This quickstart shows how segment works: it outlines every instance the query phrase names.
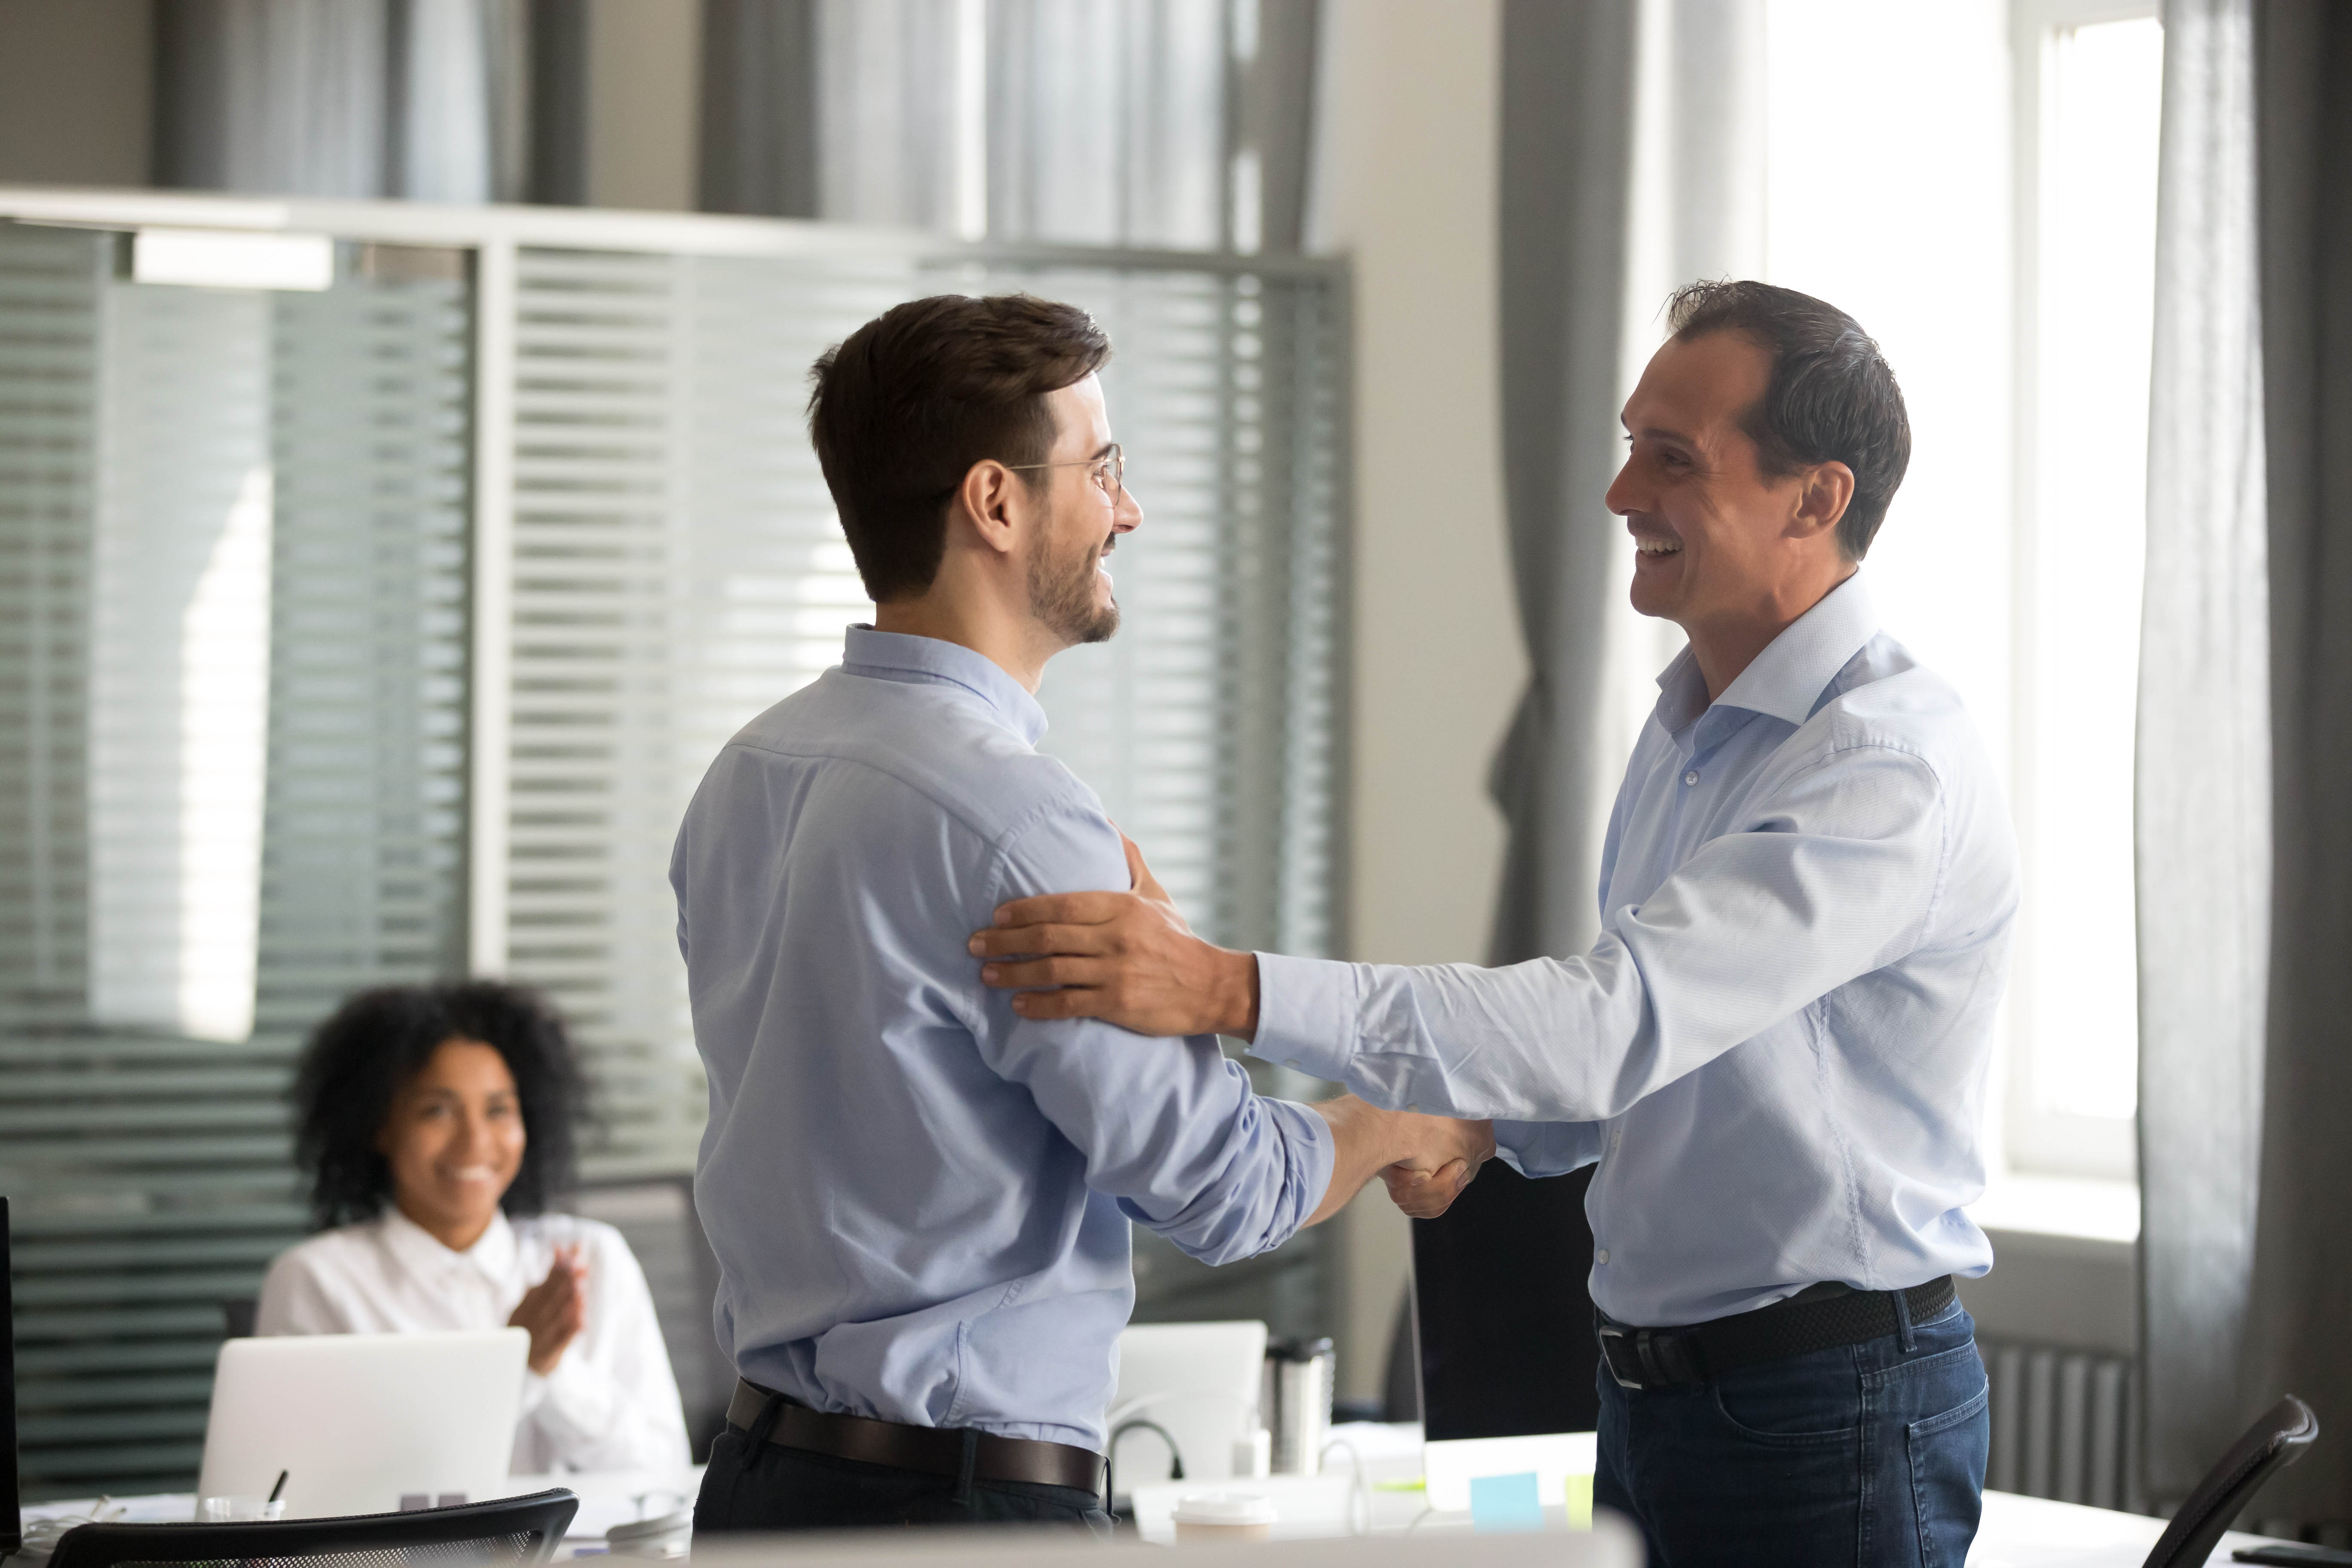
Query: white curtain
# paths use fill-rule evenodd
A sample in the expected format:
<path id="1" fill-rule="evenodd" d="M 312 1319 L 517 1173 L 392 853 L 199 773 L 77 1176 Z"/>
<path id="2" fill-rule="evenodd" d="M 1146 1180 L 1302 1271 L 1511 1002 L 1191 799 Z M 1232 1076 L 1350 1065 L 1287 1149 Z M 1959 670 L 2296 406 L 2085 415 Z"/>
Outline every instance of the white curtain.
<path id="1" fill-rule="evenodd" d="M 2252 0 L 2168 0 L 2148 468 L 2147 555 L 2137 716 L 2137 837 L 2141 1039 L 2140 1117 L 2148 1483 L 2152 1496 L 2179 1499 L 2226 1447 L 2250 1415 L 2240 1396 L 2240 1365 L 2253 1280 L 2270 946 L 2272 827 L 2270 639 L 2262 349 L 2258 273 Z"/>

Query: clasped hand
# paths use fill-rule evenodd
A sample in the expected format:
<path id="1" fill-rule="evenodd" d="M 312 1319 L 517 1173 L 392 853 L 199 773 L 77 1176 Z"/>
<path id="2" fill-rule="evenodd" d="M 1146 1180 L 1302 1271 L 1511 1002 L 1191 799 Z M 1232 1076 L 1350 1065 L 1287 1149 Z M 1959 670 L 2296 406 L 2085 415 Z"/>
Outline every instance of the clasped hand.
<path id="1" fill-rule="evenodd" d="M 585 1327 L 587 1266 L 577 1245 L 556 1247 L 548 1277 L 526 1292 L 509 1320 L 509 1325 L 525 1329 L 530 1337 L 528 1359 L 530 1370 L 542 1376 L 551 1375 L 565 1350 Z"/>
<path id="2" fill-rule="evenodd" d="M 1496 1152 L 1490 1121 L 1409 1114 L 1403 1119 L 1418 1147 L 1407 1158 L 1387 1165 L 1380 1173 L 1394 1204 L 1410 1217 L 1426 1219 L 1440 1216 L 1475 1176 L 1480 1166 Z"/>

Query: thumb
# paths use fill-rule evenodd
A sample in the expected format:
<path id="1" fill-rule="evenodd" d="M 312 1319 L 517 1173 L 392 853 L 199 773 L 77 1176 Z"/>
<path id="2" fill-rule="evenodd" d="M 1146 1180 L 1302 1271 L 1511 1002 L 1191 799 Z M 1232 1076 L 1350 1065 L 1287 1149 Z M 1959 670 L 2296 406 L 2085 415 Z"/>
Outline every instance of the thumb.
<path id="1" fill-rule="evenodd" d="M 1170 901 L 1167 894 L 1150 868 L 1139 847 L 1120 830 L 1123 849 L 1130 874 L 1132 890 L 1145 899 L 1162 903 Z"/>

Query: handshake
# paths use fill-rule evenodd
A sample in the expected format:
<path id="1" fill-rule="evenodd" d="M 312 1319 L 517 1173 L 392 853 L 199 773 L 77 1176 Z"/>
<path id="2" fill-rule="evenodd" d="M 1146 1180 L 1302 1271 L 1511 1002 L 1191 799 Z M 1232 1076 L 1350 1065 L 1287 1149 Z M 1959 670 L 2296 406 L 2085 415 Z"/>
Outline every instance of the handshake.
<path id="1" fill-rule="evenodd" d="M 1375 1173 L 1384 1181 L 1392 1202 L 1411 1218 L 1433 1218 L 1442 1215 L 1496 1151 L 1491 1122 L 1381 1110 L 1352 1095 L 1343 1095 L 1310 1107 L 1331 1125 L 1337 1148 L 1329 1193 L 1316 1217 L 1324 1217 L 1349 1200 Z"/>

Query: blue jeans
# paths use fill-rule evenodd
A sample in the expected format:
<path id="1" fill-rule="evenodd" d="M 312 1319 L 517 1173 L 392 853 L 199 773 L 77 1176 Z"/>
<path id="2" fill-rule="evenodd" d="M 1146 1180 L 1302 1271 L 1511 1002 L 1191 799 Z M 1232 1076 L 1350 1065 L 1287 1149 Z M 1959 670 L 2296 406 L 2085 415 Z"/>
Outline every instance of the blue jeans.
<path id="1" fill-rule="evenodd" d="M 1987 1376 L 1973 1341 L 1973 1321 L 1957 1300 L 1946 1313 L 1885 1338 L 1749 1366 L 1691 1389 L 1627 1390 L 1601 1365 L 1595 1502 L 1627 1514 L 1643 1530 L 1653 1568 L 1852 1564 L 1861 1568 L 1961 1568 L 1978 1526 L 1990 1436 Z"/>

